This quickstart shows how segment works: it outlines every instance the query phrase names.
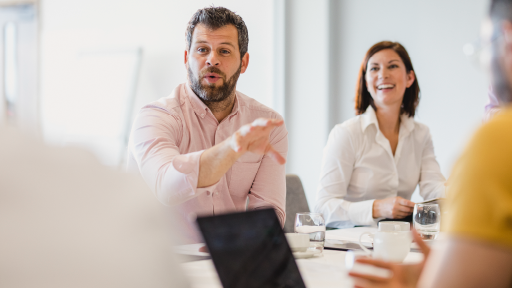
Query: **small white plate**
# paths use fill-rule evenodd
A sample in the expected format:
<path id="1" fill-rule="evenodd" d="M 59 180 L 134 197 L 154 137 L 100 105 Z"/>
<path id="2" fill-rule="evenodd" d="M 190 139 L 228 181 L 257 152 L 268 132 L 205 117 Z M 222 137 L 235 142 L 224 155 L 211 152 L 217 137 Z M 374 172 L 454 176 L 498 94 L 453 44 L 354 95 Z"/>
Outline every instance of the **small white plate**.
<path id="1" fill-rule="evenodd" d="M 317 255 L 319 255 L 322 253 L 320 252 L 310 251 L 306 251 L 304 252 L 293 252 L 294 257 L 297 259 L 302 259 L 311 258 Z"/>

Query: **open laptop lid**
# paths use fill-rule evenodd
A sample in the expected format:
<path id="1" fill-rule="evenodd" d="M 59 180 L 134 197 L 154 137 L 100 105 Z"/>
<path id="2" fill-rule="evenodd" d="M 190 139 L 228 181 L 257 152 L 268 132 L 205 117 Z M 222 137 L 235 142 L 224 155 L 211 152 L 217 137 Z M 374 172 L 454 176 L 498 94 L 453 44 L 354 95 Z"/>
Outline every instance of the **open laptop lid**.
<path id="1" fill-rule="evenodd" d="M 198 218 L 197 221 L 210 253 L 223 287 L 228 288 L 273 287 L 305 287 L 294 258 L 278 219 L 273 209 L 245 212 Z"/>

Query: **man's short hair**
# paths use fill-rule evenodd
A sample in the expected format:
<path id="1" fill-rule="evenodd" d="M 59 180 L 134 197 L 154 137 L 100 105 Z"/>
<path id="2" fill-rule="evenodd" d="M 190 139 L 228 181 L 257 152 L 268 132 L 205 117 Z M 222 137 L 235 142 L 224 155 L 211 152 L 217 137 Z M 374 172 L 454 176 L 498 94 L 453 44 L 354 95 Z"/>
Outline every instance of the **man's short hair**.
<path id="1" fill-rule="evenodd" d="M 490 10 L 490 16 L 491 20 L 500 22 L 505 20 L 512 21 L 512 0 L 493 0 L 491 1 Z"/>
<path id="2" fill-rule="evenodd" d="M 501 104 L 507 104 L 512 102 L 512 86 L 509 82 L 500 62 L 499 56 L 502 52 L 497 40 L 502 34 L 502 25 L 503 21 L 507 21 L 512 22 L 512 0 L 492 0 L 490 6 L 489 17 L 493 24 L 494 30 L 491 37 L 492 49 L 494 55 L 491 61 L 491 67 L 494 77 L 492 85 L 495 94 Z"/>
<path id="3" fill-rule="evenodd" d="M 195 28 L 198 24 L 202 24 L 210 29 L 215 30 L 227 25 L 231 25 L 235 26 L 238 32 L 238 42 L 241 58 L 248 52 L 248 41 L 249 43 L 248 31 L 244 21 L 240 16 L 228 9 L 223 7 L 208 7 L 206 8 L 200 9 L 191 17 L 186 30 L 186 49 L 190 51 L 192 40 L 192 36 Z"/>

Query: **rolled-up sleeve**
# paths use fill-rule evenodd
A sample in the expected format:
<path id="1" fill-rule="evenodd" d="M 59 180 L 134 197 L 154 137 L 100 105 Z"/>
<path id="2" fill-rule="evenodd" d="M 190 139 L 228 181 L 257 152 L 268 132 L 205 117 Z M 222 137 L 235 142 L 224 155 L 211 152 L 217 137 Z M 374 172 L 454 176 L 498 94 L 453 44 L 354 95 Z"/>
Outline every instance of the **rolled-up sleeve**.
<path id="1" fill-rule="evenodd" d="M 345 227 L 352 227 L 355 225 L 371 225 L 375 223 L 372 214 L 373 204 L 374 200 L 369 200 L 358 202 L 352 202 L 345 199 L 356 159 L 356 149 L 348 131 L 341 126 L 337 126 L 331 131 L 325 148 L 324 148 L 321 172 L 320 183 L 317 190 L 315 211 L 322 213 L 326 221 L 327 226 L 340 228 Z"/>
<path id="2" fill-rule="evenodd" d="M 129 149 L 136 161 L 143 178 L 155 194 L 158 200 L 164 204 L 169 205 L 176 205 L 182 203 L 203 193 L 208 190 L 213 190 L 216 184 L 208 187 L 201 188 L 197 188 L 199 170 L 200 158 L 204 150 L 185 154 L 180 154 L 179 147 L 183 131 L 183 125 L 179 117 L 155 106 L 149 105 L 141 110 L 135 121 L 131 132 Z"/>
<path id="3" fill-rule="evenodd" d="M 437 161 L 435 156 L 433 143 L 431 135 L 429 131 L 427 131 L 426 135 L 424 148 L 422 153 L 421 168 L 419 185 L 420 191 L 420 195 L 426 200 L 445 196 L 445 188 L 444 184 L 446 180 L 442 174 L 440 167 Z"/>
<path id="4" fill-rule="evenodd" d="M 264 155 L 262 159 L 261 164 L 256 175 L 249 194 L 249 204 L 248 209 L 251 210 L 266 208 L 273 208 L 276 212 L 276 213 L 283 227 L 286 217 L 285 211 L 286 193 L 286 184 L 285 165 L 280 165 L 268 156 Z M 288 133 L 284 125 L 274 129 L 270 135 L 270 143 L 277 152 L 279 152 L 286 160 L 288 148 Z"/>

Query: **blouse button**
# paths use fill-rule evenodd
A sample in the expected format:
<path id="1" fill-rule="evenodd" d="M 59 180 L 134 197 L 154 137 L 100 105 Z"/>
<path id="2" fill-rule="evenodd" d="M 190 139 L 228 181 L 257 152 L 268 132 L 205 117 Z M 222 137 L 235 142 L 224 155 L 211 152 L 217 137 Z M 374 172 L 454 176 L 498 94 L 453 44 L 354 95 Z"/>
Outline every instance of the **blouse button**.
<path id="1" fill-rule="evenodd" d="M 210 191 L 207 191 L 206 194 L 208 197 L 210 195 Z"/>

